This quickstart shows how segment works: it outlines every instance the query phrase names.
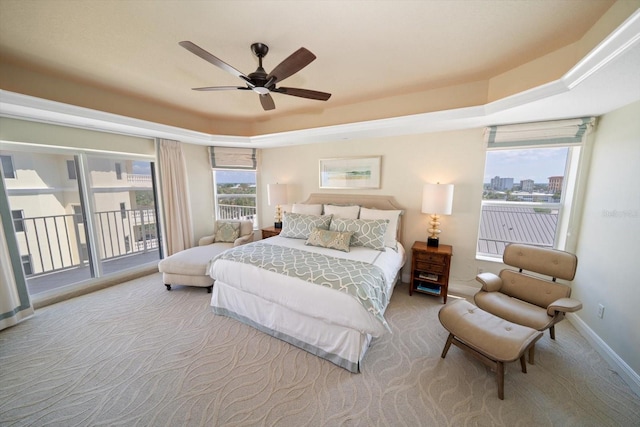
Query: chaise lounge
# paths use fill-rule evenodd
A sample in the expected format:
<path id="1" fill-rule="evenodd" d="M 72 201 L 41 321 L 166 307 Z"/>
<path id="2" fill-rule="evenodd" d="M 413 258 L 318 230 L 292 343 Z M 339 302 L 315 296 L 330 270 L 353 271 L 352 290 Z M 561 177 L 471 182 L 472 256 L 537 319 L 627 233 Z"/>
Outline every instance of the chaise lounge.
<path id="1" fill-rule="evenodd" d="M 163 282 L 169 291 L 172 285 L 181 285 L 207 288 L 207 292 L 211 293 L 214 281 L 207 273 L 207 267 L 210 260 L 227 249 L 254 241 L 253 221 L 243 220 L 217 220 L 215 226 L 214 235 L 204 237 L 199 240 L 198 246 L 178 252 L 160 261 L 157 267 L 163 275 Z"/>

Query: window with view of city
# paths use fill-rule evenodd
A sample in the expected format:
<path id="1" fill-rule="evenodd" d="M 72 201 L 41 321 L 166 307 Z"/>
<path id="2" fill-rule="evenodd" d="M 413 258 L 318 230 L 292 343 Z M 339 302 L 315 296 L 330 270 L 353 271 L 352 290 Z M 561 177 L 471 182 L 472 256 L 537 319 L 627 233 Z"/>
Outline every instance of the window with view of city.
<path id="1" fill-rule="evenodd" d="M 477 251 L 479 256 L 502 257 L 505 246 L 510 243 L 523 243 L 545 247 L 554 247 L 560 216 L 563 206 L 563 191 L 569 156 L 571 147 L 541 147 L 537 148 L 499 150 L 487 150 L 481 213 Z"/>
<path id="2" fill-rule="evenodd" d="M 254 222 L 254 228 L 257 228 L 258 222 L 256 204 L 256 171 L 220 169 L 221 170 L 214 170 L 214 183 L 216 206 L 216 219 L 223 219 L 250 220 Z"/>

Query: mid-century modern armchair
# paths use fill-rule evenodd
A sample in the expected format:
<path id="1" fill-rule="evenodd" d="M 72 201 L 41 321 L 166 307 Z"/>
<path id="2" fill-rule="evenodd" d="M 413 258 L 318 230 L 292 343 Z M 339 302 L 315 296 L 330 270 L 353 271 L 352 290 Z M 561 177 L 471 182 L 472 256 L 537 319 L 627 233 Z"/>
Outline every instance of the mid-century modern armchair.
<path id="1" fill-rule="evenodd" d="M 565 313 L 578 311 L 583 307 L 580 301 L 570 298 L 571 288 L 565 284 L 557 283 L 555 279 L 573 280 L 577 266 L 577 257 L 569 252 L 521 244 L 510 244 L 504 249 L 503 262 L 507 265 L 518 268 L 520 270 L 504 269 L 497 276 L 492 273 L 481 273 L 475 278 L 482 284 L 482 288 L 473 298 L 479 308 L 511 322 L 530 327 L 539 331 L 550 330 L 551 339 L 555 339 L 554 325 L 564 319 Z M 529 363 L 534 364 L 534 352 L 532 347 L 529 354 Z M 535 276 L 522 271 L 536 272 Z M 550 280 L 539 276 L 550 276 Z"/>

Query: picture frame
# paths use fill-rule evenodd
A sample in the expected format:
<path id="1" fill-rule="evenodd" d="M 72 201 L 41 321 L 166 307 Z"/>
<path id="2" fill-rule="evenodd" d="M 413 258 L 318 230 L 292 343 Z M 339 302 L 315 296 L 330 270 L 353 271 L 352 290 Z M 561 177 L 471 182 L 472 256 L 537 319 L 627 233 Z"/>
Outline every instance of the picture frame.
<path id="1" fill-rule="evenodd" d="M 380 189 L 380 178 L 381 156 L 370 156 L 368 157 L 358 157 L 336 158 L 320 159 L 319 164 L 319 188 L 324 189 Z"/>

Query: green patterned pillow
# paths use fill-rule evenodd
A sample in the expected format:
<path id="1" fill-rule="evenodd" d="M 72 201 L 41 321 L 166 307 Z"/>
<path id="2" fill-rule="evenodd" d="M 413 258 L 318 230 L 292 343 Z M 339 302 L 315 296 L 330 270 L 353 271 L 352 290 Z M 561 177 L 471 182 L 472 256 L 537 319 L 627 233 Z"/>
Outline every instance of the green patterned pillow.
<path id="1" fill-rule="evenodd" d="M 350 243 L 353 232 L 339 232 L 315 228 L 311 233 L 308 239 L 305 243 L 305 245 L 314 246 L 339 250 L 345 252 L 349 252 Z"/>
<path id="2" fill-rule="evenodd" d="M 362 246 L 381 251 L 385 248 L 384 239 L 389 220 L 385 219 L 372 220 L 350 219 L 332 219 L 330 226 L 330 230 L 335 231 L 348 231 L 353 232 L 351 246 Z"/>
<path id="3" fill-rule="evenodd" d="M 283 218 L 283 224 L 281 233 L 279 235 L 283 237 L 303 239 L 308 239 L 312 231 L 316 228 L 328 230 L 332 215 L 319 216 L 303 214 L 289 213 L 285 212 Z"/>
<path id="4" fill-rule="evenodd" d="M 235 222 L 216 221 L 216 227 L 215 242 L 228 242 L 232 243 L 239 237 L 240 231 L 240 223 Z"/>

